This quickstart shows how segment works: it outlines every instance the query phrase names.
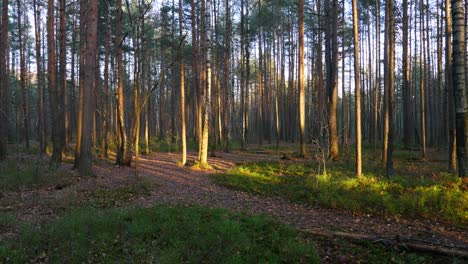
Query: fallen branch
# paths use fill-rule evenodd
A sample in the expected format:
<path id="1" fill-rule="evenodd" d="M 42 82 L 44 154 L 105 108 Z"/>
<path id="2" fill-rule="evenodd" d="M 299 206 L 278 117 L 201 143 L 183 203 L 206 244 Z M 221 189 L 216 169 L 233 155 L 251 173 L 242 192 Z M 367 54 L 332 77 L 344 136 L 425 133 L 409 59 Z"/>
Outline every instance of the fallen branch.
<path id="1" fill-rule="evenodd" d="M 468 245 L 449 245 L 417 239 L 414 239 L 410 237 L 404 237 L 397 235 L 394 237 L 379 237 L 370 235 L 333 231 L 329 231 L 317 229 L 300 229 L 301 232 L 312 235 L 332 238 L 335 237 L 349 239 L 359 241 L 366 241 L 374 243 L 380 243 L 387 246 L 390 245 L 418 251 L 428 252 L 437 254 L 464 258 L 468 258 Z"/>

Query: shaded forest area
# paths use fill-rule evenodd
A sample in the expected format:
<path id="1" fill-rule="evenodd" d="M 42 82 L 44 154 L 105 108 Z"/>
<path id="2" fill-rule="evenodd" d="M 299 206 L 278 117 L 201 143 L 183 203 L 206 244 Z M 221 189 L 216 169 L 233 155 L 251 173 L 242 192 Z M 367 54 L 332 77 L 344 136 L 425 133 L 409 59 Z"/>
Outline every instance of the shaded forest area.
<path id="1" fill-rule="evenodd" d="M 0 28 L 0 262 L 117 261 L 121 259 L 145 262 L 319 262 L 462 262 L 468 258 L 468 127 L 468 59 L 467 48 L 468 0 L 296 0 L 177 0 L 1 0 Z M 88 225 L 82 237 L 78 231 Z"/>

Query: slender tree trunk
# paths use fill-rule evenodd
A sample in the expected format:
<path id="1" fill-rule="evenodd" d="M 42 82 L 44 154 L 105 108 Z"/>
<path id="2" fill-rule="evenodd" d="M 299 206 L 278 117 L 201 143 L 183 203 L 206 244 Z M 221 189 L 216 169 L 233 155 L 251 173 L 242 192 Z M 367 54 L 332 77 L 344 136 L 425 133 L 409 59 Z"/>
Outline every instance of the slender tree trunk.
<path id="1" fill-rule="evenodd" d="M 356 129 L 356 176 L 361 178 L 362 172 L 362 168 L 361 139 L 361 106 L 360 83 L 359 46 L 359 38 L 357 6 L 357 0 L 352 0 L 353 24 L 354 48 L 354 59 L 355 97 L 355 107 Z"/>
<path id="2" fill-rule="evenodd" d="M 394 49 L 395 45 L 394 40 L 394 11 L 393 0 L 386 0 L 386 13 L 385 17 L 386 21 L 385 31 L 386 37 L 386 48 L 385 46 L 387 60 L 385 66 L 385 72 L 387 75 L 386 89 L 388 93 L 387 97 L 388 113 L 388 143 L 387 152 L 386 173 L 387 177 L 393 176 L 393 161 L 392 157 L 393 151 L 394 125 L 394 73 L 395 53 Z"/>
<path id="3" fill-rule="evenodd" d="M 184 59 L 183 55 L 184 47 L 181 43 L 180 48 L 180 69 L 179 67 L 180 75 L 180 99 L 181 121 L 181 132 L 182 150 L 182 154 L 181 165 L 184 166 L 186 162 L 187 157 L 186 134 L 185 109 L 185 96 L 184 77 L 185 79 L 184 72 Z M 183 42 L 183 9 L 182 0 L 179 0 L 179 34 L 180 42 Z"/>
<path id="4" fill-rule="evenodd" d="M 59 99 L 60 108 L 63 110 L 61 114 L 61 118 L 60 131 L 60 136 L 63 142 L 62 143 L 64 148 L 67 149 L 69 141 L 67 132 L 69 128 L 68 96 L 67 95 L 66 68 L 66 28 L 65 5 L 65 0 L 59 0 L 59 64 L 59 84 L 57 88 Z"/>
<path id="5" fill-rule="evenodd" d="M 259 54 L 258 73 L 258 123 L 257 121 L 258 127 L 258 132 L 257 130 L 258 136 L 258 144 L 260 148 L 263 144 L 263 74 L 262 67 L 263 63 L 262 46 L 262 27 L 261 12 L 262 0 L 259 0 L 258 3 L 259 14 L 258 31 L 258 50 Z"/>
<path id="6" fill-rule="evenodd" d="M 445 68 L 445 74 L 446 106 L 446 111 L 448 111 L 449 150 L 449 162 L 448 167 L 450 171 L 457 171 L 457 155 L 456 138 L 455 115 L 455 102 L 452 71 L 452 20 L 450 4 L 450 0 L 445 0 L 445 15 L 446 20 L 445 23 L 445 49 L 445 61 L 447 62 Z"/>
<path id="7" fill-rule="evenodd" d="M 23 40 L 23 30 L 21 9 L 23 8 L 20 0 L 17 0 L 17 13 L 18 39 L 20 59 L 20 142 L 25 142 L 26 149 L 29 149 L 29 120 L 27 111 L 26 90 L 25 53 L 25 46 Z"/>
<path id="8" fill-rule="evenodd" d="M 7 69 L 8 47 L 8 4 L 9 6 L 8 0 L 3 0 L 2 7 L 2 16 L 0 38 L 0 162 L 6 159 L 7 153 L 8 131 L 9 124 L 8 115 L 9 111 L 8 107 L 9 103 L 9 78 Z"/>
<path id="9" fill-rule="evenodd" d="M 345 7 L 343 4 L 342 9 L 342 56 L 341 54 L 342 60 L 342 143 L 344 148 L 347 149 L 348 147 L 348 138 L 349 134 L 348 121 L 347 98 L 345 88 L 345 62 L 346 54 L 344 40 L 345 42 L 345 37 L 346 33 L 345 28 Z"/>
<path id="10" fill-rule="evenodd" d="M 211 0 L 206 0 L 206 6 L 202 7 L 202 13 L 204 16 L 204 33 L 205 43 L 203 43 L 202 48 L 205 51 L 206 83 L 204 98 L 205 111 L 203 121 L 202 140 L 200 156 L 200 164 L 207 164 L 208 151 L 209 141 L 209 118 L 211 115 L 211 18 L 210 14 Z"/>
<path id="11" fill-rule="evenodd" d="M 410 87 L 409 89 L 410 81 L 410 71 L 409 62 L 410 58 L 408 55 L 408 0 L 403 0 L 403 58 L 402 56 L 403 64 L 403 83 L 402 87 L 403 99 L 403 132 L 403 140 L 405 148 L 409 148 L 411 137 L 410 125 L 411 121 L 410 116 L 410 103 L 411 105 L 410 96 Z"/>
<path id="12" fill-rule="evenodd" d="M 241 117 L 242 123 L 241 130 L 242 128 L 241 135 L 241 150 L 245 150 L 246 138 L 246 114 L 245 116 L 246 110 L 246 100 L 245 96 L 247 93 L 246 89 L 245 66 L 245 38 L 244 33 L 245 29 L 244 28 L 245 24 L 244 9 L 244 0 L 241 0 L 240 35 L 240 64 L 241 70 L 240 74 L 241 96 L 240 100 L 241 108 Z"/>
<path id="13" fill-rule="evenodd" d="M 378 126 L 379 106 L 378 108 L 380 102 L 379 98 L 381 78 L 380 71 L 380 0 L 376 0 L 376 57 L 376 82 L 374 90 L 374 95 L 373 102 L 374 100 L 373 111 L 373 133 L 372 143 L 374 150 L 377 148 L 377 144 L 379 132 Z"/>
<path id="14" fill-rule="evenodd" d="M 48 0 L 47 32 L 48 56 L 48 84 L 49 88 L 50 108 L 52 115 L 52 135 L 53 151 L 49 166 L 52 169 L 57 169 L 62 161 L 62 152 L 63 150 L 62 139 L 60 136 L 60 124 L 62 124 L 60 118 L 62 109 L 59 109 L 59 100 L 60 100 L 56 83 L 56 68 L 55 43 L 55 39 L 54 32 L 55 34 L 54 4 L 54 0 Z"/>
<path id="15" fill-rule="evenodd" d="M 306 153 L 305 130 L 305 102 L 304 79 L 304 0 L 299 0 L 298 8 L 299 24 L 299 50 L 298 54 L 299 66 L 299 77 L 298 81 L 299 91 L 299 118 L 300 140 L 300 156 L 305 158 Z"/>
<path id="16" fill-rule="evenodd" d="M 41 12 L 38 9 L 37 1 L 35 0 L 33 2 L 34 21 L 35 27 L 35 37 L 36 59 L 36 64 L 38 76 L 37 75 L 38 91 L 38 103 L 37 107 L 38 113 L 38 130 L 39 148 L 41 154 L 45 153 L 46 148 L 45 143 L 45 126 L 44 105 L 43 96 L 44 92 L 44 88 L 42 70 L 43 72 L 42 65 L 41 42 L 41 38 L 40 31 L 41 33 L 40 20 L 41 22 L 40 16 Z"/>
<path id="17" fill-rule="evenodd" d="M 83 66 L 85 63 L 85 49 L 86 35 L 86 31 L 84 30 L 86 26 L 85 22 L 86 18 L 86 8 L 80 9 L 80 23 L 79 27 L 80 29 L 79 60 L 79 85 L 78 106 L 77 117 L 76 134 L 75 157 L 74 167 L 77 168 L 78 166 L 79 159 L 81 148 L 82 128 L 83 98 L 84 80 L 85 78 L 84 73 L 85 71 Z M 86 6 L 86 0 L 80 0 L 80 6 Z"/>
<path id="18" fill-rule="evenodd" d="M 109 96 L 109 65 L 110 39 L 110 32 L 111 34 L 109 7 L 107 7 L 106 12 L 106 33 L 105 37 L 104 58 L 104 76 L 102 108 L 102 128 L 103 138 L 101 143 L 103 157 L 107 159 L 108 157 L 108 144 L 109 122 L 108 112 Z"/>
<path id="19" fill-rule="evenodd" d="M 230 70 L 231 42 L 231 38 L 230 33 L 231 35 L 230 0 L 225 0 L 226 10 L 226 43 L 225 66 L 225 79 L 224 104 L 223 108 L 224 110 L 224 121 L 223 125 L 224 147 L 224 151 L 228 153 L 229 147 L 230 134 L 229 127 L 229 95 L 231 87 L 230 86 Z"/>
<path id="20" fill-rule="evenodd" d="M 123 72 L 122 49 L 122 44 L 123 40 L 121 35 L 122 35 L 122 0 L 117 0 L 117 13 L 115 45 L 117 56 L 116 55 L 117 63 L 117 74 L 118 82 L 116 103 L 117 113 L 117 119 L 119 138 L 116 163 L 118 165 L 131 165 L 125 163 L 125 158 L 128 154 L 127 141 L 127 135 L 125 126 L 124 109 L 124 102 L 123 79 Z"/>
<path id="21" fill-rule="evenodd" d="M 424 73 L 426 68 L 424 64 L 426 58 L 425 54 L 424 35 L 423 30 L 424 32 L 424 16 L 423 12 L 424 8 L 424 4 L 423 0 L 420 0 L 420 66 L 420 109 L 421 119 L 420 117 L 421 125 L 421 129 L 422 159 L 425 160 L 426 158 L 426 127 L 425 106 L 426 102 L 425 101 L 425 85 L 424 80 L 425 82 Z"/>
<path id="22" fill-rule="evenodd" d="M 455 98 L 456 128 L 456 144 L 458 168 L 459 177 L 464 178 L 465 181 L 468 176 L 468 165 L 466 149 L 466 106 L 466 95 L 465 72 L 465 55 L 466 51 L 465 40 L 465 28 L 464 19 L 463 0 L 451 0 L 452 9 L 451 10 L 453 21 L 453 43 L 452 41 L 453 48 L 452 63 L 453 86 Z"/>
<path id="23" fill-rule="evenodd" d="M 339 155 L 337 118 L 338 94 L 338 50 L 338 41 L 337 37 L 338 31 L 338 0 L 332 0 L 332 19 L 330 20 L 331 26 L 331 55 L 330 53 L 331 59 L 329 67 L 330 74 L 329 79 L 329 143 L 330 147 L 329 152 L 330 158 L 333 160 L 337 160 Z"/>

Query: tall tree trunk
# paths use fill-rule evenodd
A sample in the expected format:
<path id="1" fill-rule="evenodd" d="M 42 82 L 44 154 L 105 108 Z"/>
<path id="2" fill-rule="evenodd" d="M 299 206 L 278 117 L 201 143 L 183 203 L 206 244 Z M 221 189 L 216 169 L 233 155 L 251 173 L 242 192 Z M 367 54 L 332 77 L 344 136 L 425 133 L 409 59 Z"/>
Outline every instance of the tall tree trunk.
<path id="1" fill-rule="evenodd" d="M 66 57 L 66 28 L 65 5 L 65 0 L 59 0 L 59 59 L 59 84 L 57 88 L 59 99 L 60 108 L 63 110 L 61 114 L 61 118 L 60 131 L 60 136 L 63 142 L 62 143 L 64 148 L 67 149 L 69 141 L 67 132 L 69 128 L 68 96 L 67 92 L 66 71 L 66 64 L 67 66 Z"/>
<path id="2" fill-rule="evenodd" d="M 446 63 L 445 70 L 445 79 L 446 101 L 446 111 L 448 111 L 449 149 L 449 162 L 448 166 L 451 171 L 457 171 L 457 156 L 456 137 L 455 114 L 455 102 L 452 71 L 452 20 L 450 4 L 450 0 L 445 0 L 445 19 L 446 17 L 445 26 L 445 59 Z"/>
<path id="3" fill-rule="evenodd" d="M 27 110 L 26 93 L 26 89 L 25 54 L 25 46 L 23 40 L 23 30 L 21 9 L 23 8 L 20 0 L 17 0 L 17 7 L 18 39 L 20 59 L 20 142 L 25 142 L 26 149 L 29 149 L 29 120 Z"/>
<path id="4" fill-rule="evenodd" d="M 339 155 L 337 118 L 338 100 L 338 41 L 337 37 L 338 31 L 338 0 L 332 0 L 332 19 L 330 20 L 331 26 L 331 32 L 329 36 L 331 39 L 331 54 L 329 55 L 331 59 L 329 62 L 330 64 L 328 67 L 330 73 L 328 86 L 329 90 L 329 145 L 329 155 L 332 160 L 337 160 Z"/>
<path id="5" fill-rule="evenodd" d="M 186 134 L 185 107 L 185 89 L 184 85 L 185 83 L 184 77 L 185 79 L 184 72 L 184 58 L 183 54 L 184 50 L 184 47 L 181 43 L 180 48 L 180 66 L 179 70 L 180 72 L 180 99 L 181 121 L 181 132 L 182 150 L 182 154 L 181 165 L 184 166 L 186 162 L 187 157 Z M 183 33 L 183 9 L 182 0 L 179 0 L 179 40 L 182 44 L 184 38 Z"/>
<path id="6" fill-rule="evenodd" d="M 353 24 L 354 48 L 354 61 L 355 95 L 355 107 L 356 129 L 356 176 L 361 177 L 362 172 L 362 168 L 361 139 L 361 106 L 360 83 L 360 75 L 359 52 L 359 38 L 357 6 L 357 0 L 352 0 Z"/>
<path id="7" fill-rule="evenodd" d="M 403 141 L 406 149 L 411 143 L 411 131 L 410 125 L 411 121 L 410 116 L 410 103 L 411 105 L 410 96 L 410 71 L 409 62 L 410 58 L 408 55 L 408 0 L 403 0 L 403 59 L 403 83 L 402 87 L 403 99 L 403 134 Z"/>
<path id="8" fill-rule="evenodd" d="M 346 59 L 345 43 L 344 45 L 346 32 L 345 25 L 345 7 L 343 4 L 342 11 L 342 22 L 341 26 L 342 30 L 342 55 L 341 53 L 342 61 L 342 142 L 343 146 L 347 151 L 348 145 L 348 138 L 349 134 L 348 121 L 348 117 L 347 98 L 345 88 L 345 57 Z"/>
<path id="9" fill-rule="evenodd" d="M 385 88 L 388 94 L 387 96 L 388 122 L 388 141 L 387 152 L 386 173 L 387 177 L 393 176 L 393 161 L 392 157 L 393 151 L 394 126 L 394 71 L 395 53 L 394 49 L 395 45 L 394 40 L 394 9 L 393 0 L 386 0 L 386 12 L 385 16 L 386 24 L 385 28 L 386 48 L 385 46 L 386 55 L 385 72 L 387 76 L 386 78 L 387 80 Z"/>
<path id="10" fill-rule="evenodd" d="M 205 41 L 202 45 L 202 50 L 204 50 L 206 73 L 206 84 L 204 96 L 203 101 L 205 109 L 203 120 L 202 140 L 201 144 L 200 159 L 200 164 L 207 164 L 208 151 L 209 141 L 209 118 L 211 115 L 211 15 L 210 17 L 211 0 L 206 0 L 206 6 L 202 6 L 202 13 L 204 16 L 204 29 L 203 27 Z"/>
<path id="11" fill-rule="evenodd" d="M 379 131 L 378 126 L 379 103 L 380 103 L 379 97 L 380 89 L 381 78 L 380 71 L 380 18 L 380 0 L 376 0 L 376 16 L 375 14 L 376 20 L 376 56 L 375 54 L 376 60 L 376 82 L 374 90 L 374 96 L 373 100 L 374 104 L 373 107 L 373 133 L 372 144 L 375 151 L 377 144 Z"/>
<path id="12" fill-rule="evenodd" d="M 87 4 L 86 35 L 86 42 L 85 63 L 83 66 L 85 70 L 84 75 L 83 97 L 82 116 L 82 134 L 79 159 L 77 168 L 81 175 L 91 175 L 92 171 L 92 134 L 93 130 L 94 98 L 93 94 L 95 84 L 94 79 L 96 68 L 97 36 L 97 0 L 88 0 L 86 4 Z M 79 8 L 85 8 L 83 5 Z"/>
<path id="13" fill-rule="evenodd" d="M 420 0 L 420 66 L 420 111 L 421 119 L 420 117 L 421 125 L 421 129 L 422 159 L 425 160 L 426 158 L 426 125 L 425 106 L 426 102 L 425 101 L 425 85 L 424 80 L 425 82 L 424 73 L 426 68 L 424 64 L 426 59 L 425 53 L 424 36 L 424 16 L 423 12 L 424 8 L 424 4 L 423 0 Z"/>
<path id="14" fill-rule="evenodd" d="M 52 135 L 53 151 L 49 167 L 56 170 L 62 161 L 62 155 L 63 147 L 61 135 L 60 131 L 61 117 L 61 111 L 59 101 L 60 100 L 56 83 L 56 71 L 55 40 L 55 27 L 54 0 L 48 0 L 47 32 L 48 56 L 48 80 L 50 104 L 50 111 L 52 114 Z"/>
<path id="15" fill-rule="evenodd" d="M 263 72 L 262 67 L 263 63 L 262 46 L 262 21 L 261 16 L 262 0 L 259 0 L 258 3 L 259 14 L 258 21 L 258 50 L 259 54 L 258 73 L 258 123 L 257 121 L 258 127 L 258 145 L 261 147 L 263 144 Z"/>
<path id="16" fill-rule="evenodd" d="M 122 34 L 122 0 L 117 0 L 117 7 L 116 30 L 115 45 L 117 56 L 116 54 L 117 64 L 117 76 L 118 80 L 117 95 L 116 105 L 117 111 L 117 119 L 119 138 L 116 163 L 117 165 L 121 165 L 127 166 L 131 164 L 125 164 L 125 159 L 128 155 L 127 140 L 127 135 L 125 126 L 124 109 L 124 102 L 123 79 L 123 72 L 122 49 L 122 41 L 123 43 Z"/>
<path id="17" fill-rule="evenodd" d="M 224 138 L 224 151 L 228 153 L 229 147 L 229 141 L 230 137 L 229 130 L 229 96 L 231 87 L 230 86 L 230 72 L 231 40 L 231 36 L 230 38 L 231 30 L 230 5 L 230 0 L 225 0 L 226 10 L 226 43 L 225 66 L 225 80 L 224 101 L 223 99 L 224 105 L 223 107 L 224 111 L 223 134 Z"/>
<path id="18" fill-rule="evenodd" d="M 299 66 L 299 76 L 298 80 L 299 92 L 299 118 L 300 140 L 300 156 L 305 158 L 306 153 L 305 130 L 305 102 L 304 79 L 304 0 L 299 0 L 298 8 L 299 24 L 299 50 L 298 54 Z"/>
<path id="19" fill-rule="evenodd" d="M 244 9 L 244 0 L 241 0 L 240 35 L 240 77 L 241 93 L 240 97 L 241 111 L 241 117 L 242 123 L 241 130 L 241 150 L 245 150 L 246 138 L 246 102 L 246 93 L 247 95 L 245 72 L 245 62 L 246 64 L 245 55 L 245 38 L 244 34 L 245 30 L 244 28 L 245 24 Z"/>
<path id="20" fill-rule="evenodd" d="M 79 159 L 81 148 L 82 129 L 83 97 L 84 87 L 84 83 L 85 75 L 84 77 L 85 70 L 82 65 L 85 65 L 85 44 L 87 35 L 85 30 L 84 30 L 86 26 L 85 22 L 86 18 L 86 8 L 80 8 L 80 19 L 79 17 L 80 23 L 79 27 L 80 29 L 80 33 L 79 40 L 80 38 L 79 47 L 79 86 L 77 118 L 76 131 L 75 159 L 74 166 L 76 169 L 78 166 Z M 86 0 L 80 0 L 80 6 L 86 6 Z"/>
<path id="21" fill-rule="evenodd" d="M 111 30 L 110 25 L 110 19 L 109 6 L 106 9 L 106 33 L 105 37 L 104 58 L 104 78 L 103 89 L 102 112 L 102 128 L 103 138 L 101 143 L 102 153 L 103 157 L 107 159 L 108 157 L 108 144 L 109 122 L 108 112 L 109 96 L 109 65 L 110 39 Z"/>
<path id="22" fill-rule="evenodd" d="M 7 155 L 7 143 L 8 139 L 9 115 L 9 78 L 7 70 L 8 46 L 8 0 L 3 0 L 2 7 L 2 16 L 0 38 L 0 114 L 0 161 L 5 160 Z"/>
<path id="23" fill-rule="evenodd" d="M 464 19 L 463 0 L 451 0 L 452 9 L 451 10 L 453 21 L 453 40 L 452 45 L 453 47 L 452 64 L 453 86 L 455 98 L 456 128 L 456 140 L 457 156 L 459 177 L 464 178 L 465 181 L 468 176 L 468 165 L 466 149 L 466 109 L 467 105 L 466 103 L 465 64 L 465 55 L 466 51 L 465 40 L 465 28 Z"/>
<path id="24" fill-rule="evenodd" d="M 38 129 L 39 149 L 41 154 L 45 153 L 46 148 L 45 139 L 45 127 L 44 104 L 43 97 L 44 91 L 42 62 L 41 45 L 41 26 L 40 28 L 41 21 L 40 16 L 41 12 L 38 8 L 37 1 L 35 0 L 33 2 L 34 21 L 35 27 L 35 37 L 36 59 L 36 64 L 38 76 L 37 75 L 38 89 L 38 102 L 37 106 L 38 116 Z"/>

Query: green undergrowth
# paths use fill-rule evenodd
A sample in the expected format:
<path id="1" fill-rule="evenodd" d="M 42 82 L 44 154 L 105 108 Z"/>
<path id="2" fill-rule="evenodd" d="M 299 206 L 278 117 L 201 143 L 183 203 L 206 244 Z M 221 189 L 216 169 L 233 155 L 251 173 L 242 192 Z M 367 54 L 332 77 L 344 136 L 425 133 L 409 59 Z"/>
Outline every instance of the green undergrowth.
<path id="1" fill-rule="evenodd" d="M 136 263 L 319 263 L 314 247 L 299 235 L 293 228 L 283 225 L 263 216 L 249 216 L 231 213 L 221 209 L 191 208 L 177 208 L 165 206 L 158 206 L 150 209 L 78 209 L 53 222 L 41 224 L 37 227 L 23 226 L 18 236 L 0 242 L 0 262 L 11 263 L 39 262 L 44 263 L 81 263 L 85 262 L 100 263 L 131 262 Z"/>
<path id="2" fill-rule="evenodd" d="M 81 192 L 72 196 L 68 202 L 68 207 L 81 207 L 104 208 L 110 208 L 126 206 L 131 201 L 137 198 L 150 196 L 151 191 L 154 186 L 147 182 L 143 181 L 140 181 L 135 183 L 127 185 L 121 187 L 105 189 L 99 189 Z"/>
<path id="3" fill-rule="evenodd" d="M 7 160 L 3 162 L 0 162 L 0 191 L 15 191 L 28 190 L 55 185 L 66 185 L 72 180 L 69 172 L 59 169 L 51 172 L 48 168 L 48 163 L 43 160 L 19 160 Z"/>
<path id="4" fill-rule="evenodd" d="M 468 192 L 462 189 L 462 182 L 454 175 L 447 173 L 439 173 L 435 175 L 413 175 L 409 176 L 397 175 L 389 179 L 382 176 L 381 168 L 375 166 L 375 170 L 365 174 L 360 178 L 354 177 L 354 167 L 344 162 L 334 164 L 332 168 L 328 168 L 327 174 L 318 173 L 318 162 L 305 163 L 269 162 L 251 163 L 237 166 L 224 174 L 213 175 L 214 181 L 219 184 L 236 189 L 263 195 L 275 195 L 283 197 L 293 202 L 307 204 L 316 204 L 333 208 L 343 208 L 356 212 L 369 213 L 390 216 L 400 216 L 432 218 L 466 226 L 468 222 Z"/>

